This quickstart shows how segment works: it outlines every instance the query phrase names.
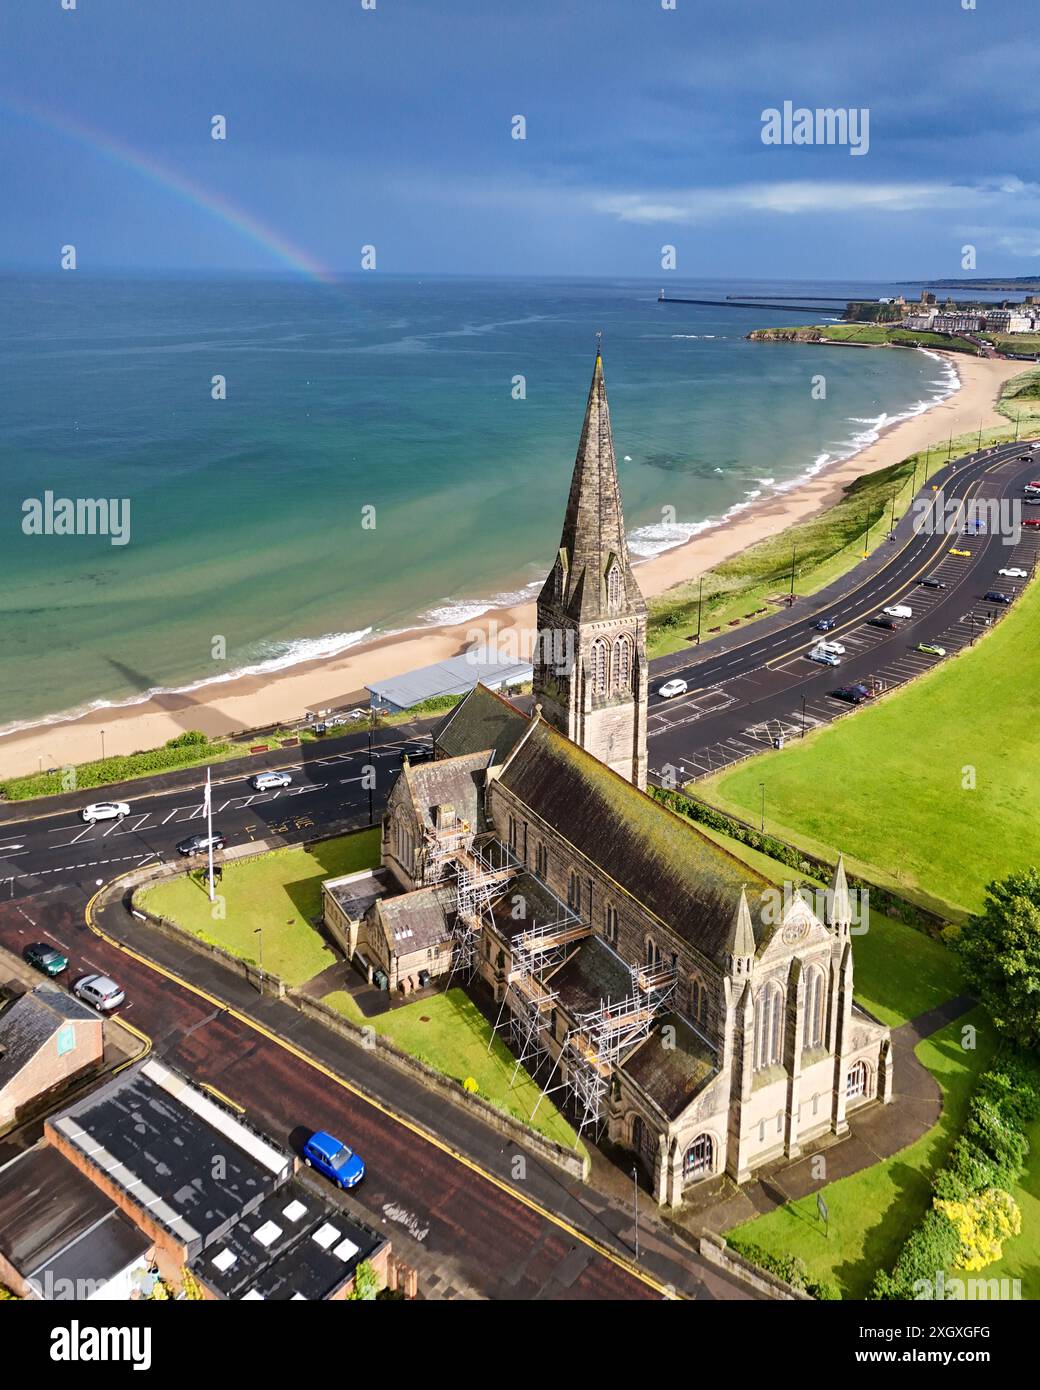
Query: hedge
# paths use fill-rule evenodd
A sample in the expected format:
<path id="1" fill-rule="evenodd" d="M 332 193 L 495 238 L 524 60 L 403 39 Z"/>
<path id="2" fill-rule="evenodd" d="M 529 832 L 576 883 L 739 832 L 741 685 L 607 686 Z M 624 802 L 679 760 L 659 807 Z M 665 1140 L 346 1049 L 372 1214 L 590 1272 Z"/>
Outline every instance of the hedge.
<path id="1" fill-rule="evenodd" d="M 127 755 L 114 756 L 80 765 L 71 770 L 62 768 L 12 779 L 3 784 L 2 793 L 7 800 L 13 801 L 105 786 L 152 773 L 177 769 L 224 757 L 236 750 L 229 742 L 211 742 L 206 735 L 198 731 L 190 730 L 172 738 L 160 748 Z"/>
<path id="2" fill-rule="evenodd" d="M 829 1280 L 814 1278 L 800 1257 L 790 1254 L 774 1254 L 751 1242 L 744 1243 L 734 1239 L 728 1241 L 732 1248 L 756 1265 L 784 1280 L 794 1288 L 819 1300 L 828 1301 L 840 1300 L 841 1295 L 837 1284 Z"/>
<path id="3" fill-rule="evenodd" d="M 967 1121 L 943 1168 L 933 1178 L 933 1193 L 939 1201 L 966 1202 L 993 1188 L 1010 1194 L 1024 1168 L 1029 1146 L 1024 1127 L 1040 1113 L 1040 1062 L 1008 1049 L 980 1080 L 970 1103 Z M 921 1282 L 934 1287 L 939 1272 L 956 1266 L 962 1243 L 955 1224 L 933 1206 L 907 1238 L 891 1272 L 878 1271 L 869 1297 L 876 1300 L 915 1300 Z"/>

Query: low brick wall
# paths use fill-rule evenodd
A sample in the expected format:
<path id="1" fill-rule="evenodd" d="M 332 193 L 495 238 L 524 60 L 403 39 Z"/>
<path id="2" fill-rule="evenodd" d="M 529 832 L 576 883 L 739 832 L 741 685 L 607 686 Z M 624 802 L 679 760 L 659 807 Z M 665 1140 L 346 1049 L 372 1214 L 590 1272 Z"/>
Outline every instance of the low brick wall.
<path id="1" fill-rule="evenodd" d="M 810 1295 L 793 1287 L 785 1281 L 756 1265 L 729 1247 L 724 1238 L 711 1234 L 699 1238 L 698 1249 L 702 1257 L 726 1272 L 735 1276 L 776 1300 L 785 1301 L 814 1301 Z"/>

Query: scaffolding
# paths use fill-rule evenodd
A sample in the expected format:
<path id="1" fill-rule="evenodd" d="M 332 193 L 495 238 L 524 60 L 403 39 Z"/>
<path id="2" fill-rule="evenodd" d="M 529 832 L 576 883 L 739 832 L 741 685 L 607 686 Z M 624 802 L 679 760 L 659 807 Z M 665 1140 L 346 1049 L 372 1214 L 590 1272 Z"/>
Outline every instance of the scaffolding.
<path id="1" fill-rule="evenodd" d="M 598 1137 L 603 1121 L 603 1107 L 613 1070 L 619 1059 L 637 1043 L 648 1037 L 655 1021 L 668 1004 L 676 983 L 676 967 L 655 963 L 645 967 L 630 967 L 632 984 L 629 994 L 620 1000 L 602 1000 L 597 1008 L 577 1015 L 574 1026 L 568 1032 L 535 1109 L 544 1097 L 561 1090 L 569 1092 L 577 1113 L 579 1137 L 589 1128 L 594 1128 Z M 562 1079 L 554 1086 L 552 1082 L 562 1062 Z"/>
<path id="2" fill-rule="evenodd" d="M 444 877 L 450 860 L 455 866 L 455 906 L 452 933 L 452 962 L 446 985 L 449 989 L 456 974 L 465 971 L 469 981 L 475 971 L 478 946 L 484 927 L 492 924 L 494 904 L 502 895 L 521 867 L 516 855 L 497 839 L 489 839 L 479 846 L 475 843 L 463 844 L 448 854 L 444 854 L 440 877 Z"/>

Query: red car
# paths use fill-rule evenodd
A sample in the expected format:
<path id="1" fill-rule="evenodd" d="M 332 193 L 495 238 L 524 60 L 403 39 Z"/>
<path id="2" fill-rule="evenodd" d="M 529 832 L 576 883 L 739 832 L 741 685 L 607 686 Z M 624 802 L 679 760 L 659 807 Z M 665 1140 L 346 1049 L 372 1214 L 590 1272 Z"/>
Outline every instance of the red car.
<path id="1" fill-rule="evenodd" d="M 1021 524 L 1025 528 L 1031 528 L 1035 529 L 1040 528 L 1040 518 L 1024 518 Z"/>

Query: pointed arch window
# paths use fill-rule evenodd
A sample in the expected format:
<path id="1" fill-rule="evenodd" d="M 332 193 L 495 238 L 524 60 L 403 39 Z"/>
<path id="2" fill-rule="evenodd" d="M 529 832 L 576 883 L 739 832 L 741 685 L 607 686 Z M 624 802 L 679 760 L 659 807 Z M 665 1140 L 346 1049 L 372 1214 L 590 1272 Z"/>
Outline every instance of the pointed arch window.
<path id="1" fill-rule="evenodd" d="M 705 1024 L 707 1017 L 707 993 L 703 981 L 699 975 L 694 974 L 690 980 L 690 1014 L 692 1021 L 701 1025 Z"/>
<path id="2" fill-rule="evenodd" d="M 776 982 L 765 985 L 760 991 L 756 1003 L 755 1038 L 755 1069 L 761 1070 L 780 1063 L 782 1059 L 784 1009 L 784 992 Z"/>
<path id="3" fill-rule="evenodd" d="M 806 985 L 805 1011 L 803 1030 L 803 1047 L 807 1049 L 822 1046 L 824 1039 L 824 1028 L 826 997 L 826 985 L 824 973 L 819 967 L 814 967 L 808 973 Z"/>
<path id="4" fill-rule="evenodd" d="M 710 1135 L 701 1133 L 685 1151 L 683 1162 L 683 1174 L 686 1181 L 705 1176 L 713 1171 L 714 1148 L 713 1141 Z"/>
<path id="5" fill-rule="evenodd" d="M 608 608 L 612 611 L 616 611 L 621 607 L 622 589 L 622 579 L 620 567 L 615 560 L 608 570 L 606 583 Z"/>
<path id="6" fill-rule="evenodd" d="M 592 644 L 590 654 L 590 673 L 593 692 L 596 695 L 603 695 L 607 693 L 608 667 L 608 644 L 604 639 L 598 638 Z"/>
<path id="7" fill-rule="evenodd" d="M 623 635 L 615 641 L 613 657 L 614 685 L 618 690 L 626 690 L 630 688 L 632 677 L 632 641 L 627 635 Z"/>

